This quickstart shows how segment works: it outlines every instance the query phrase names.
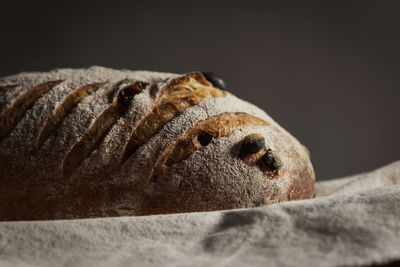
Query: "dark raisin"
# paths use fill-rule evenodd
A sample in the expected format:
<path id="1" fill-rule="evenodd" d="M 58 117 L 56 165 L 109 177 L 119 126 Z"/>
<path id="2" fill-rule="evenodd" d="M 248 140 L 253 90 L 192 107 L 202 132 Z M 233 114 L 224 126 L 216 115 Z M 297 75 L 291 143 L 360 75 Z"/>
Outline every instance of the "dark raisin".
<path id="1" fill-rule="evenodd" d="M 121 86 L 124 84 L 132 83 L 133 81 L 129 79 L 124 79 L 114 84 L 109 93 L 108 96 L 109 101 L 112 102 L 115 97 L 116 92 L 118 92 Z"/>
<path id="2" fill-rule="evenodd" d="M 247 154 L 255 154 L 259 152 L 265 145 L 265 141 L 261 134 L 251 134 L 247 136 L 246 136 L 242 142 L 241 148 L 242 152 L 243 152 Z"/>
<path id="3" fill-rule="evenodd" d="M 202 145 L 200 146 L 207 146 L 211 141 L 213 137 L 211 134 L 207 133 L 202 133 L 197 136 L 197 138 L 198 142 Z"/>
<path id="4" fill-rule="evenodd" d="M 118 101 L 121 105 L 122 103 L 126 104 L 129 104 L 130 102 L 136 94 L 140 93 L 145 88 L 146 84 L 142 82 L 136 82 L 136 83 L 129 85 L 128 85 L 120 91 L 118 98 Z"/>
<path id="5" fill-rule="evenodd" d="M 266 167 L 272 171 L 274 171 L 278 170 L 282 167 L 282 163 L 281 161 L 275 153 L 270 150 L 268 150 L 263 156 L 261 159 L 261 160 L 265 165 Z"/>
<path id="6" fill-rule="evenodd" d="M 224 90 L 226 89 L 226 84 L 223 79 L 220 78 L 214 75 L 214 73 L 210 72 L 202 72 L 203 74 L 210 83 L 214 86 Z"/>
<path id="7" fill-rule="evenodd" d="M 131 87 L 127 87 L 123 89 L 122 89 L 119 94 L 118 98 L 118 102 L 122 104 L 123 103 L 129 104 L 129 103 L 132 99 L 136 93 L 136 91 Z"/>
<path id="8" fill-rule="evenodd" d="M 135 85 L 136 86 L 140 89 L 141 89 L 141 90 L 145 88 L 145 84 L 142 82 L 136 82 Z"/>

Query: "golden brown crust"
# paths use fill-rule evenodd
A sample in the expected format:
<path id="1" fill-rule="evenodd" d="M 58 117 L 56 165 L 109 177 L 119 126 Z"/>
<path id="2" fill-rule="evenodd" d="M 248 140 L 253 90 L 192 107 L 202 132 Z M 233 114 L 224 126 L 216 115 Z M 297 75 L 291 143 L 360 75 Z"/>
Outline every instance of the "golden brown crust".
<path id="1" fill-rule="evenodd" d="M 63 99 L 63 100 L 56 108 L 53 112 L 52 116 L 48 118 L 42 127 L 38 135 L 37 140 L 37 147 L 40 147 L 50 134 L 56 129 L 58 124 L 62 121 L 62 119 L 70 113 L 73 108 L 75 108 L 78 103 L 83 99 L 98 89 L 106 83 L 104 82 L 100 82 L 82 86 L 77 88 L 70 94 Z"/>
<path id="2" fill-rule="evenodd" d="M 233 112 L 231 113 L 224 113 L 210 117 L 197 123 L 191 128 L 178 140 L 168 148 L 167 148 L 165 153 L 160 157 L 156 164 L 152 175 L 159 175 L 164 169 L 184 160 L 188 157 L 195 151 L 209 144 L 213 140 L 228 135 L 238 128 L 249 126 L 266 126 L 268 123 L 258 118 L 248 114 L 239 112 Z"/>
<path id="3" fill-rule="evenodd" d="M 125 113 L 128 108 L 132 98 L 138 93 L 142 92 L 143 88 L 139 88 L 136 84 L 125 86 L 119 90 L 111 105 L 98 117 L 90 128 L 76 144 L 72 148 L 68 153 L 62 164 L 63 174 L 66 175 L 70 175 L 74 170 L 100 143 L 109 130 L 116 122 Z"/>
<path id="4" fill-rule="evenodd" d="M 304 148 L 260 109 L 215 87 L 199 72 L 182 75 L 136 71 L 121 71 L 97 67 L 85 70 L 62 69 L 46 73 L 26 73 L 2 80 L 1 84 L 21 84 L 12 91 L 1 96 L 4 111 L 0 116 L 0 206 L 0 220 L 84 218 L 103 216 L 137 215 L 191 211 L 199 211 L 251 207 L 287 200 L 306 198 L 312 195 L 314 180 L 312 168 Z M 257 142 L 256 149 L 248 148 L 249 155 L 241 154 L 240 143 L 250 134 L 249 141 L 266 140 L 261 147 Z M 283 162 L 282 174 L 276 177 L 268 172 L 277 173 Z M 126 160 L 136 147 L 142 148 Z M 103 86 L 103 81 L 107 81 L 107 86 Z M 128 105 L 134 95 L 134 101 Z"/>
<path id="5" fill-rule="evenodd" d="M 10 107 L 5 110 L 0 116 L 0 140 L 6 137 L 12 130 L 23 116 L 27 109 L 29 109 L 36 101 L 40 97 L 45 93 L 51 89 L 56 85 L 62 82 L 62 80 L 54 80 L 56 81 L 51 81 L 43 83 L 28 90 L 18 97 Z"/>
<path id="6" fill-rule="evenodd" d="M 173 80 L 162 90 L 151 113 L 144 118 L 131 134 L 128 142 L 126 146 L 123 159 L 125 160 L 135 151 L 159 131 L 162 126 L 188 108 L 197 104 L 204 99 L 226 95 L 225 92 L 212 86 L 201 73 L 196 72 Z"/>

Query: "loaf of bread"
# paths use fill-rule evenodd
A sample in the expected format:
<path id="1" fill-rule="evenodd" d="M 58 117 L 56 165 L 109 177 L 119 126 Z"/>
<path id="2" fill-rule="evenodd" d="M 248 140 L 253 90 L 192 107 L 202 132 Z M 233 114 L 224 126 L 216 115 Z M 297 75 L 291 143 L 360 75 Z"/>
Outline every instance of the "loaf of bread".
<path id="1" fill-rule="evenodd" d="M 142 71 L 118 70 L 95 66 L 87 69 L 58 69 L 44 73 L 22 73 L 0 79 L 0 220 L 23 220 L 60 219 L 208 211 L 225 209 L 254 207 L 282 201 L 311 198 L 313 194 L 315 177 L 307 149 L 259 108 L 234 96 L 225 90 L 225 83 L 211 73 L 194 72 L 183 75 Z"/>

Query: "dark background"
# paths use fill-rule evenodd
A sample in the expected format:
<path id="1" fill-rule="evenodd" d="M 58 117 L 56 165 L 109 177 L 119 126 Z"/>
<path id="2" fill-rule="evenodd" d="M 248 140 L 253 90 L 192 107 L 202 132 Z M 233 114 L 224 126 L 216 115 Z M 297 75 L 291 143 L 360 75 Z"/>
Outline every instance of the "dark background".
<path id="1" fill-rule="evenodd" d="M 77 3 L 52 1 L 48 3 L 3 1 L 1 6 L 0 27 L 0 77 L 24 71 L 43 71 L 61 67 L 87 67 L 91 65 L 100 65 L 116 68 L 141 69 L 182 73 L 195 70 L 215 72 L 227 82 L 229 91 L 261 107 L 310 149 L 318 180 L 329 179 L 374 169 L 400 158 L 400 74 L 400 1 L 228 1 L 224 3 L 215 1 L 125 1 L 98 1 Z"/>

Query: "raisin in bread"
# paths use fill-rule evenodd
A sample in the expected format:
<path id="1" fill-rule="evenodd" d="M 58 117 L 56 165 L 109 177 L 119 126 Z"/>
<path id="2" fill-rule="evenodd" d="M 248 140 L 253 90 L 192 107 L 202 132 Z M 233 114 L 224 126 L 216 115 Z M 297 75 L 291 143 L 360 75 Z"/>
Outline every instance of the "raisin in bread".
<path id="1" fill-rule="evenodd" d="M 22 73 L 0 79 L 0 220 L 21 220 L 58 219 L 151 214 L 202 211 L 252 207 L 289 200 L 312 198 L 314 190 L 314 172 L 306 148 L 268 116 L 264 111 L 224 90 L 224 82 L 210 73 L 194 72 L 182 75 L 142 71 L 118 70 L 95 66 L 87 69 L 58 69 L 44 73 Z"/>

